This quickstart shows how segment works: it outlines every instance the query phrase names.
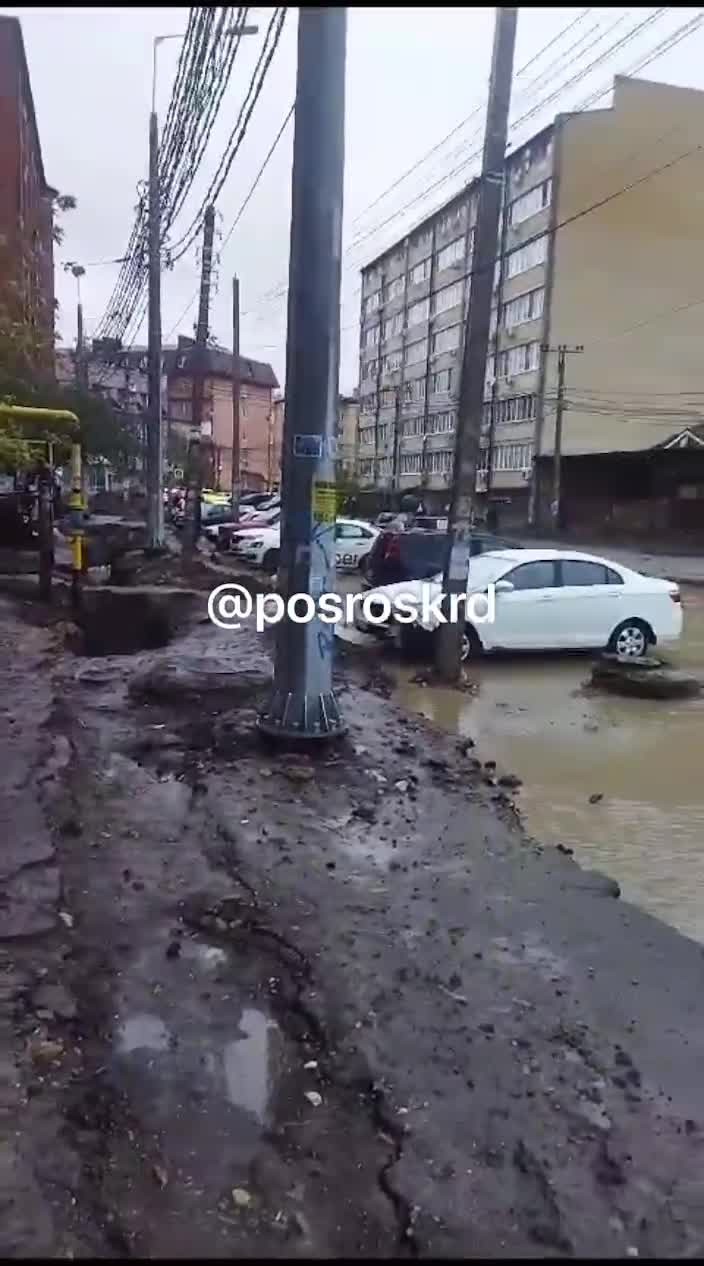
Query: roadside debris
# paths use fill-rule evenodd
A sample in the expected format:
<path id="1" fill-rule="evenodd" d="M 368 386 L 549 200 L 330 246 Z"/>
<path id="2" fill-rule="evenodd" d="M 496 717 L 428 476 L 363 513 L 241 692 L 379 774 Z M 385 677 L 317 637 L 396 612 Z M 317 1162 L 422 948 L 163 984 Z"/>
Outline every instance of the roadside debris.
<path id="1" fill-rule="evenodd" d="M 249 1207 L 252 1202 L 252 1197 L 249 1191 L 244 1188 L 238 1187 L 232 1188 L 232 1198 L 234 1205 L 238 1208 L 244 1208 Z"/>
<path id="2" fill-rule="evenodd" d="M 307 1091 L 304 1096 L 313 1107 L 318 1107 L 322 1105 L 322 1096 L 316 1091 Z"/>

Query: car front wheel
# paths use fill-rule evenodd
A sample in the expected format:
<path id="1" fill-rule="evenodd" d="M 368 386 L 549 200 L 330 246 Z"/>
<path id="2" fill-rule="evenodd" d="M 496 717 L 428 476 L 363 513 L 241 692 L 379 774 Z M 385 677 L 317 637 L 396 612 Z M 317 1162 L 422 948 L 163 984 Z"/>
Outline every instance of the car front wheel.
<path id="1" fill-rule="evenodd" d="M 652 631 L 646 623 L 636 618 L 624 621 L 615 628 L 609 640 L 608 649 L 620 658 L 629 659 L 641 658 L 647 653 L 648 647 L 654 640 Z"/>

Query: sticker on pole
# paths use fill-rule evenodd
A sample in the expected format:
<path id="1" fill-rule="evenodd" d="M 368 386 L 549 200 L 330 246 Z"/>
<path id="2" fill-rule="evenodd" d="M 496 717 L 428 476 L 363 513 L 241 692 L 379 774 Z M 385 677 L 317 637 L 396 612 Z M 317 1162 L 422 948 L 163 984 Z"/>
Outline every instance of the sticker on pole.
<path id="1" fill-rule="evenodd" d="M 336 483 L 315 481 L 313 489 L 313 520 L 318 523 L 334 523 L 336 518 Z"/>
<path id="2" fill-rule="evenodd" d="M 302 459 L 318 459 L 322 458 L 323 452 L 323 436 L 315 434 L 311 435 L 301 434 L 295 434 L 293 444 L 293 454 L 295 458 Z"/>

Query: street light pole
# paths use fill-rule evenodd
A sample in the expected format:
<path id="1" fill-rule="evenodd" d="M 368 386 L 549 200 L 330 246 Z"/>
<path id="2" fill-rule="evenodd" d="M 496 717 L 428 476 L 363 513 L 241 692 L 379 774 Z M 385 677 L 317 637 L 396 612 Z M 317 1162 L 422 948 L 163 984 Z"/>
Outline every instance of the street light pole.
<path id="1" fill-rule="evenodd" d="M 335 572 L 335 524 L 334 443 L 339 377 L 341 241 L 343 193 L 346 13 L 344 7 L 299 8 L 287 333 L 286 400 L 282 454 L 282 509 L 279 588 L 288 610 L 278 626 L 273 691 L 258 720 L 262 732 L 287 739 L 309 739 L 342 735 L 346 728 L 332 685 L 333 624 L 322 622 L 316 613 L 306 624 L 291 620 L 287 602 L 295 595 L 309 595 L 314 601 L 332 589 Z M 299 618 L 304 607 L 301 601 L 294 612 Z"/>
<path id="2" fill-rule="evenodd" d="M 161 236 L 160 210 L 158 124 L 156 110 L 152 109 L 149 128 L 149 180 L 148 245 L 149 249 L 148 282 L 149 309 L 148 316 L 148 397 L 147 468 L 146 472 L 147 490 L 147 549 L 155 551 L 162 550 L 164 543 L 164 520 L 162 490 L 163 465 L 162 414 L 161 385 L 162 381 L 160 240 Z M 153 102 L 155 98 L 157 39 L 154 40 L 154 54 Z"/>

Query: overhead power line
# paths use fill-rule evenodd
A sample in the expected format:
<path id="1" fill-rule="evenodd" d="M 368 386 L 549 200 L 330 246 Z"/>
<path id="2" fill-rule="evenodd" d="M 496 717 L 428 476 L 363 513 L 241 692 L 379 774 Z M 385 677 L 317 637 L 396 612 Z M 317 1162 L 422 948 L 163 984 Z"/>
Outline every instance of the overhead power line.
<path id="1" fill-rule="evenodd" d="M 295 103 L 293 103 L 284 119 L 274 140 L 262 164 L 223 241 L 221 249 L 226 246 L 251 199 L 285 131 L 288 124 L 294 113 Z M 167 336 L 168 341 L 184 319 L 198 296 L 200 286 L 198 286 L 182 313 Z"/>

